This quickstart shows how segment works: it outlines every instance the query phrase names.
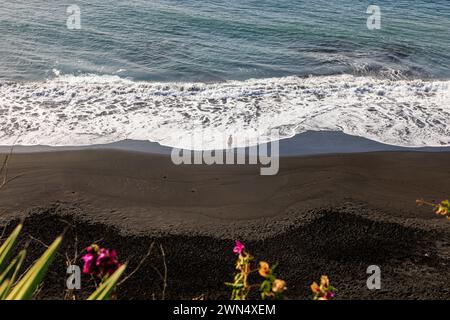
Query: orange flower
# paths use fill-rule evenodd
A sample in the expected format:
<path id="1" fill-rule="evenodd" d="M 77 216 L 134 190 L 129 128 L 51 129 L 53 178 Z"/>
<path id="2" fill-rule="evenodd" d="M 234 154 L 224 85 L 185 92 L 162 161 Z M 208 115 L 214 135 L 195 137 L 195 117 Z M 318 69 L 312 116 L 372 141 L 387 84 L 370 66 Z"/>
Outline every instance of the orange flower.
<path id="1" fill-rule="evenodd" d="M 271 269 L 270 271 L 270 267 L 268 263 L 264 261 L 260 261 L 262 262 L 259 262 L 259 273 L 262 277 L 266 278 L 270 275 Z"/>
<path id="2" fill-rule="evenodd" d="M 319 286 L 316 282 L 312 282 L 314 283 L 310 286 L 313 293 L 316 294 L 320 292 L 320 288 Z"/>
<path id="3" fill-rule="evenodd" d="M 286 286 L 286 282 L 280 279 L 275 279 L 272 286 L 272 291 L 275 293 L 282 293 L 287 289 Z"/>
<path id="4" fill-rule="evenodd" d="M 441 204 L 437 205 L 436 215 L 437 214 L 444 215 L 448 215 L 449 213 L 449 208 L 448 208 L 445 206 Z"/>
<path id="5" fill-rule="evenodd" d="M 314 295 L 314 300 L 329 300 L 334 298 L 336 289 L 334 287 L 330 286 L 329 279 L 326 275 L 322 275 L 320 281 L 320 286 L 315 282 L 311 285 L 311 289 Z"/>
<path id="6" fill-rule="evenodd" d="M 450 210 L 450 204 L 449 200 L 445 200 L 440 202 L 439 204 L 435 204 L 430 202 L 427 202 L 423 200 L 416 200 L 417 205 L 421 205 L 425 204 L 431 206 L 435 208 L 435 213 L 439 215 L 446 216 L 449 218 Z"/>

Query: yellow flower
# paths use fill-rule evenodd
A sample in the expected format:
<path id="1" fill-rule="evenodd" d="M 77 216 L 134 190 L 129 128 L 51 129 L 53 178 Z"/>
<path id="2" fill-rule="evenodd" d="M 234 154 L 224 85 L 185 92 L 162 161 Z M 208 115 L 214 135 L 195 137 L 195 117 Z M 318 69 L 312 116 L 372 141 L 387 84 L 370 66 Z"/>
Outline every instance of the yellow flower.
<path id="1" fill-rule="evenodd" d="M 286 282 L 280 279 L 275 279 L 273 283 L 272 290 L 274 293 L 282 293 L 287 289 L 286 286 Z"/>
<path id="2" fill-rule="evenodd" d="M 267 278 L 270 274 L 270 267 L 268 263 L 264 261 L 261 261 L 259 264 L 259 274 L 263 277 Z"/>
<path id="3" fill-rule="evenodd" d="M 320 284 L 321 282 L 320 286 L 324 288 L 328 288 L 329 286 L 329 278 L 325 275 L 324 274 L 321 278 Z"/>

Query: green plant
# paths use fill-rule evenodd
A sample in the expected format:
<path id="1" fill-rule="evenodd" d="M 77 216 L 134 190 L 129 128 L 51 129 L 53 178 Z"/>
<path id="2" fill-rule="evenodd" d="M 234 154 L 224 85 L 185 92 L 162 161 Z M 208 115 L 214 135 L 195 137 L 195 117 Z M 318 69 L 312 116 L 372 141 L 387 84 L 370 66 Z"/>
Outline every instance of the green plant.
<path id="1" fill-rule="evenodd" d="M 46 250 L 43 254 L 25 273 L 20 276 L 20 271 L 26 255 L 26 250 L 24 249 L 19 252 L 15 258 L 11 259 L 16 248 L 17 244 L 23 225 L 19 224 L 0 247 L 0 300 L 27 300 L 32 299 L 33 295 L 40 284 L 57 253 L 62 241 L 62 236 L 57 237 L 51 245 Z M 122 265 L 104 281 L 87 300 L 105 300 L 110 298 L 112 292 L 126 268 L 126 265 Z"/>
<path id="2" fill-rule="evenodd" d="M 126 268 L 126 265 L 122 265 L 110 276 L 106 279 L 107 280 L 102 281 L 101 285 L 91 294 L 87 300 L 107 300 L 109 299 L 119 280 Z"/>
<path id="3" fill-rule="evenodd" d="M 266 279 L 261 283 L 260 287 L 261 297 L 263 299 L 269 299 L 267 298 L 276 299 L 283 299 L 283 294 L 286 289 L 286 285 L 285 281 L 277 278 L 274 272 L 277 266 L 275 265 L 271 267 L 267 262 L 261 261 L 259 264 L 259 275 Z"/>
<path id="4" fill-rule="evenodd" d="M 439 203 L 433 203 L 420 199 L 421 200 L 416 200 L 416 204 L 419 205 L 425 205 L 429 206 L 434 207 L 435 211 L 435 213 L 439 215 L 444 216 L 448 219 L 450 219 L 450 201 L 448 200 L 444 200 Z"/>
<path id="5" fill-rule="evenodd" d="M 320 281 L 320 285 L 319 285 L 315 282 L 311 285 L 311 289 L 313 293 L 313 299 L 316 300 L 330 300 L 334 298 L 335 296 L 336 288 L 330 285 L 328 276 L 324 275 L 323 274 Z"/>
<path id="6" fill-rule="evenodd" d="M 105 297 L 112 296 L 115 287 L 121 275 L 125 271 L 126 266 L 119 263 L 117 256 L 116 251 L 112 249 L 102 248 L 96 244 L 91 244 L 86 250 L 87 253 L 81 258 L 84 262 L 83 271 L 84 274 L 95 276 L 101 280 L 100 286 L 98 288 L 87 300 L 101 300 Z"/>
<path id="7" fill-rule="evenodd" d="M 252 269 L 252 261 L 255 259 L 249 253 L 245 251 L 245 246 L 240 241 L 236 241 L 236 244 L 233 250 L 238 256 L 236 263 L 236 270 L 238 270 L 234 277 L 234 281 L 231 283 L 226 283 L 226 285 L 232 288 L 231 300 L 247 300 L 250 290 L 254 287 L 259 287 L 262 299 L 282 299 L 284 292 L 286 289 L 286 285 L 285 281 L 276 278 L 274 271 L 277 266 L 270 267 L 268 263 L 264 261 L 260 261 L 258 269 Z M 263 282 L 260 284 L 250 284 L 249 282 L 250 274 L 258 270 L 260 276 L 264 278 Z"/>
<path id="8" fill-rule="evenodd" d="M 18 241 L 19 236 L 23 226 L 20 223 L 2 245 L 0 248 L 0 298 L 6 300 L 24 300 L 31 299 L 35 291 L 38 287 L 44 276 L 49 266 L 53 260 L 60 245 L 62 240 L 61 236 L 57 237 L 55 241 L 50 245 L 44 253 L 33 265 L 26 273 L 21 276 L 16 284 L 16 279 L 17 279 L 26 254 L 26 250 L 21 250 L 17 256 L 9 263 L 8 262 L 12 255 Z"/>
<path id="9" fill-rule="evenodd" d="M 239 271 L 235 274 L 233 283 L 226 283 L 226 285 L 232 288 L 231 300 L 246 300 L 248 296 L 250 289 L 250 285 L 248 281 L 248 278 L 251 272 L 251 262 L 254 258 L 249 254 L 242 250 L 239 254 L 236 263 L 236 269 Z"/>

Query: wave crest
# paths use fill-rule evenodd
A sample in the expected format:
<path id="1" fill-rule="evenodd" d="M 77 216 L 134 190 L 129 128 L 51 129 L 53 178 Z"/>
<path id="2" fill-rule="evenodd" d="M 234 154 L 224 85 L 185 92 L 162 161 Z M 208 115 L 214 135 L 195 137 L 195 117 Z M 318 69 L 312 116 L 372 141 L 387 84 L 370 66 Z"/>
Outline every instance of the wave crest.
<path id="1" fill-rule="evenodd" d="M 137 82 L 113 76 L 86 75 L 82 76 L 63 76 L 43 82 L 13 83 L 0 84 L 0 144 L 42 145 L 63 146 L 102 144 L 128 139 L 152 141 L 177 148 L 211 149 L 223 147 L 223 135 L 247 137 L 246 145 L 269 140 L 271 129 L 279 129 L 281 139 L 309 130 L 325 131 L 339 131 L 389 144 L 403 146 L 450 146 L 450 81 L 400 80 L 391 80 L 348 75 L 311 77 L 288 77 L 214 83 L 171 83 Z M 191 140 L 201 135 L 204 141 Z"/>

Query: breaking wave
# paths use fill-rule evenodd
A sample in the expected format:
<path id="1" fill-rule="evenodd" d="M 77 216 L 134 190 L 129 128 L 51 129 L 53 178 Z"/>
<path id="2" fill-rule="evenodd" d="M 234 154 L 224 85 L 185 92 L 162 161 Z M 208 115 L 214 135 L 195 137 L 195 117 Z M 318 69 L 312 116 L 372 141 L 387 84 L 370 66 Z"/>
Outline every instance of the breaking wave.
<path id="1" fill-rule="evenodd" d="M 22 144 L 26 145 L 76 146 L 109 143 L 126 139 L 148 140 L 172 147 L 202 149 L 222 148 L 224 135 L 246 137 L 247 141 L 240 139 L 241 146 L 269 140 L 271 129 L 278 129 L 283 139 L 308 130 L 325 131 L 338 131 L 393 145 L 404 146 L 450 146 L 450 81 L 407 80 L 381 79 L 374 77 L 345 75 L 256 79 L 215 83 L 171 83 L 139 82 L 112 76 L 85 75 L 81 76 L 62 76 L 42 82 L 9 82 L 0 84 L 0 145 Z M 192 137 L 203 136 L 202 142 L 195 139 L 193 147 Z"/>

